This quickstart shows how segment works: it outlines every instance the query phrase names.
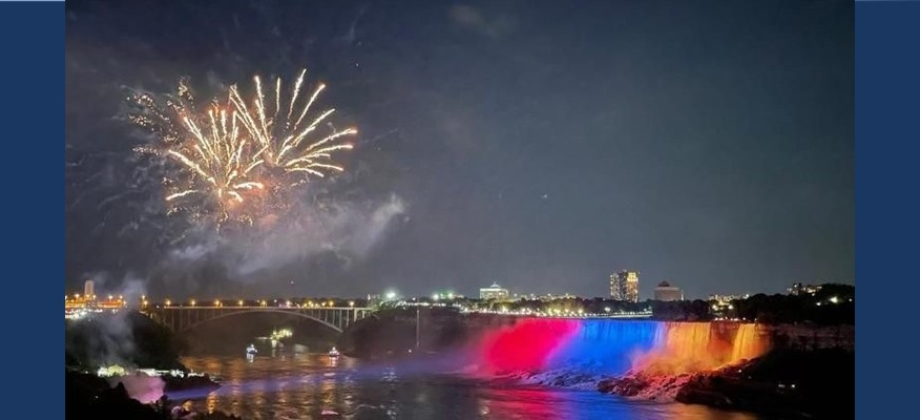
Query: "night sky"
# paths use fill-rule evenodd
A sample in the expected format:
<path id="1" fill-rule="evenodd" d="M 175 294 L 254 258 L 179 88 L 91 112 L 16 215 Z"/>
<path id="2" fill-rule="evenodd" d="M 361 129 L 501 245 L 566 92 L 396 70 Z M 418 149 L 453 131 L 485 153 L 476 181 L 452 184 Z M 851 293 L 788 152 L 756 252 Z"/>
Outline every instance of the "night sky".
<path id="1" fill-rule="evenodd" d="M 491 1 L 460 3 L 433 1 L 68 1 L 66 26 L 66 286 L 72 293 L 90 276 L 109 291 L 136 290 L 159 296 L 365 295 L 393 288 L 410 295 L 449 289 L 470 295 L 495 281 L 518 293 L 569 293 L 606 296 L 611 271 L 639 269 L 642 298 L 650 298 L 654 285 L 665 279 L 695 298 L 712 293 L 780 292 L 792 282 L 854 282 L 853 5 L 851 1 Z M 320 209 L 311 227 L 253 239 L 242 233 L 215 247 L 210 233 L 198 233 L 175 239 L 190 228 L 162 214 L 158 177 L 131 150 L 151 140 L 122 119 L 127 90 L 169 93 L 181 76 L 208 93 L 234 82 L 248 83 L 256 73 L 290 79 L 306 67 L 310 83 L 327 82 L 323 105 L 337 108 L 337 124 L 356 124 L 362 131 L 355 150 L 346 156 L 347 175 L 310 185 L 309 201 Z"/>

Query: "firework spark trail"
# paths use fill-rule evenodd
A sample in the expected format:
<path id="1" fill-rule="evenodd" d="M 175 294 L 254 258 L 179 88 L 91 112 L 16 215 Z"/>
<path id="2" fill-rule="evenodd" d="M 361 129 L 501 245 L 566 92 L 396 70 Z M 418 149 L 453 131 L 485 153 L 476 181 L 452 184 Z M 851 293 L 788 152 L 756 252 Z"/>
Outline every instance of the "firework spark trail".
<path id="1" fill-rule="evenodd" d="M 308 140 L 322 123 L 334 113 L 334 108 L 320 113 L 315 118 L 307 119 L 311 109 L 326 85 L 320 84 L 309 97 L 304 105 L 301 95 L 307 70 L 302 70 L 295 82 L 288 101 L 280 76 L 275 80 L 274 101 L 266 97 L 260 76 L 254 76 L 255 94 L 250 104 L 245 101 L 236 85 L 230 88 L 230 100 L 238 113 L 241 124 L 252 138 L 262 147 L 259 153 L 266 167 L 282 169 L 284 173 L 292 175 L 287 181 L 292 186 L 306 180 L 296 174 L 304 174 L 308 176 L 325 177 L 328 171 L 340 172 L 345 169 L 332 160 L 333 152 L 352 149 L 354 145 L 347 143 L 336 143 L 340 138 L 356 135 L 358 130 L 351 128 L 340 131 L 332 129 L 332 133 L 317 140 Z M 310 122 L 304 126 L 305 119 Z"/>
<path id="2" fill-rule="evenodd" d="M 160 156 L 178 164 L 180 170 L 168 172 L 164 180 L 167 190 L 165 201 L 171 205 L 166 214 L 188 211 L 197 216 L 217 215 L 219 223 L 235 216 L 250 222 L 259 205 L 255 204 L 249 208 L 240 205 L 248 200 L 244 196 L 265 188 L 257 178 L 256 170 L 262 163 L 251 141 L 239 126 L 239 117 L 229 102 L 229 98 L 223 103 L 212 101 L 203 113 L 195 109 L 191 89 L 181 81 L 176 99 L 169 99 L 163 107 L 148 94 L 134 96 L 134 103 L 142 108 L 143 112 L 131 116 L 131 121 L 152 131 L 160 143 L 135 148 L 135 152 Z"/>
<path id="3" fill-rule="evenodd" d="M 198 193 L 214 193 L 224 208 L 230 204 L 225 201 L 229 197 L 239 203 L 245 202 L 242 193 L 255 189 L 262 189 L 264 185 L 251 177 L 254 169 L 263 163 L 255 154 L 248 152 L 248 143 L 245 138 L 241 138 L 235 112 L 231 111 L 229 116 L 227 110 L 221 110 L 216 105 L 207 111 L 207 116 L 202 123 L 209 124 L 209 129 L 202 130 L 194 119 L 189 116 L 182 118 L 195 143 L 188 142 L 179 147 L 168 149 L 167 154 L 198 176 L 192 178 L 193 182 L 184 189 L 167 196 L 167 201 Z"/>
<path id="4" fill-rule="evenodd" d="M 133 102 L 144 111 L 130 116 L 132 122 L 151 131 L 157 139 L 156 143 L 135 148 L 138 153 L 156 155 L 176 164 L 179 170 L 166 173 L 163 183 L 166 187 L 167 214 L 187 213 L 202 218 L 217 215 L 219 225 L 231 218 L 249 223 L 276 210 L 289 208 L 293 200 L 290 195 L 291 187 L 308 182 L 311 177 L 323 178 L 331 172 L 340 172 L 345 169 L 332 158 L 336 152 L 353 149 L 352 144 L 342 142 L 344 137 L 357 135 L 357 129 L 337 130 L 329 121 L 335 109 L 329 109 L 311 117 L 311 109 L 326 86 L 321 84 L 309 95 L 303 94 L 306 70 L 302 70 L 295 82 L 289 96 L 280 78 L 264 88 L 260 76 L 254 76 L 254 96 L 248 105 L 235 84 L 223 99 L 211 101 L 203 112 L 195 106 L 192 90 L 186 80 L 181 80 L 176 93 L 162 102 L 147 94 L 134 95 Z M 316 135 L 322 123 L 328 124 L 331 132 L 324 135 Z"/>

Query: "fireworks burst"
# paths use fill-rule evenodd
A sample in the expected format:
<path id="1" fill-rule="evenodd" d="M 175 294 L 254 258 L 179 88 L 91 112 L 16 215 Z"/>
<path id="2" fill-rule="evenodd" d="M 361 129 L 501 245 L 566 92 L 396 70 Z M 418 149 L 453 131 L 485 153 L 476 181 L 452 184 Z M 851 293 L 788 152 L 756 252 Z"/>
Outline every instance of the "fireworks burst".
<path id="1" fill-rule="evenodd" d="M 192 90 L 185 79 L 180 82 L 177 92 L 161 103 L 148 94 L 139 94 L 129 99 L 143 111 L 129 116 L 132 122 L 153 132 L 158 141 L 154 145 L 138 147 L 135 151 L 157 155 L 173 163 L 164 180 L 169 215 L 183 211 L 196 217 L 215 218 L 219 226 L 230 219 L 251 224 L 258 218 L 289 206 L 291 188 L 308 181 L 310 176 L 323 177 L 330 171 L 339 172 L 345 170 L 331 159 L 335 151 L 352 149 L 352 144 L 338 143 L 343 137 L 355 135 L 358 131 L 352 128 L 341 131 L 332 128 L 330 134 L 317 139 L 316 131 L 335 111 L 327 110 L 314 117 L 309 115 L 312 106 L 325 86 L 321 84 L 307 100 L 300 99 L 305 74 L 303 70 L 297 80 L 287 102 L 283 98 L 281 78 L 276 79 L 274 101 L 266 101 L 259 75 L 254 78 L 256 91 L 251 106 L 247 106 L 236 86 L 232 86 L 224 98 L 212 100 L 203 108 L 196 107 Z"/>
<path id="2" fill-rule="evenodd" d="M 235 86 L 230 89 L 230 99 L 238 114 L 242 125 L 260 147 L 260 156 L 266 167 L 286 175 L 286 181 L 292 186 L 305 182 L 312 176 L 323 177 L 330 171 L 340 172 L 345 170 L 332 160 L 332 154 L 337 151 L 353 149 L 351 144 L 338 142 L 343 138 L 357 134 L 355 127 L 338 131 L 327 121 L 336 110 L 330 108 L 315 115 L 310 114 L 311 109 L 326 86 L 321 83 L 309 96 L 303 92 L 306 70 L 302 70 L 289 92 L 283 89 L 281 77 L 276 78 L 273 84 L 274 94 L 265 94 L 260 76 L 254 76 L 255 94 L 248 105 Z M 332 128 L 326 136 L 316 135 L 323 122 Z"/>

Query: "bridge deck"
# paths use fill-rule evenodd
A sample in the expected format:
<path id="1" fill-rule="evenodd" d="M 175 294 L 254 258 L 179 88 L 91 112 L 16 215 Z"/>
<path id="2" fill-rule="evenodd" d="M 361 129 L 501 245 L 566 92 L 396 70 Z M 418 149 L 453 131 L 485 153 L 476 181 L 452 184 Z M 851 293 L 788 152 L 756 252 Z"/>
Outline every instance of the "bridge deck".
<path id="1" fill-rule="evenodd" d="M 154 320 L 162 324 L 174 332 L 182 332 L 196 327 L 201 324 L 221 318 L 254 313 L 279 313 L 292 315 L 313 320 L 334 330 L 342 333 L 348 326 L 372 313 L 372 309 L 360 307 L 317 307 L 259 306 L 160 306 L 154 305 L 145 308 L 141 311 Z"/>

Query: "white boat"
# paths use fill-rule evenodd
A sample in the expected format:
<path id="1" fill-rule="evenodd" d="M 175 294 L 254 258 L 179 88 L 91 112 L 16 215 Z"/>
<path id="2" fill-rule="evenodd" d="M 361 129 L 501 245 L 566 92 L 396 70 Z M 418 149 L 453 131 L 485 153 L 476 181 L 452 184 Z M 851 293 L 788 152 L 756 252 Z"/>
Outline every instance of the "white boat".
<path id="1" fill-rule="evenodd" d="M 329 351 L 329 353 L 328 354 L 330 358 L 338 358 L 340 355 L 339 351 L 334 347 Z"/>
<path id="2" fill-rule="evenodd" d="M 257 352 L 257 350 L 253 344 L 250 344 L 248 348 L 247 346 L 246 352 L 247 356 L 251 357 L 255 355 Z"/>

